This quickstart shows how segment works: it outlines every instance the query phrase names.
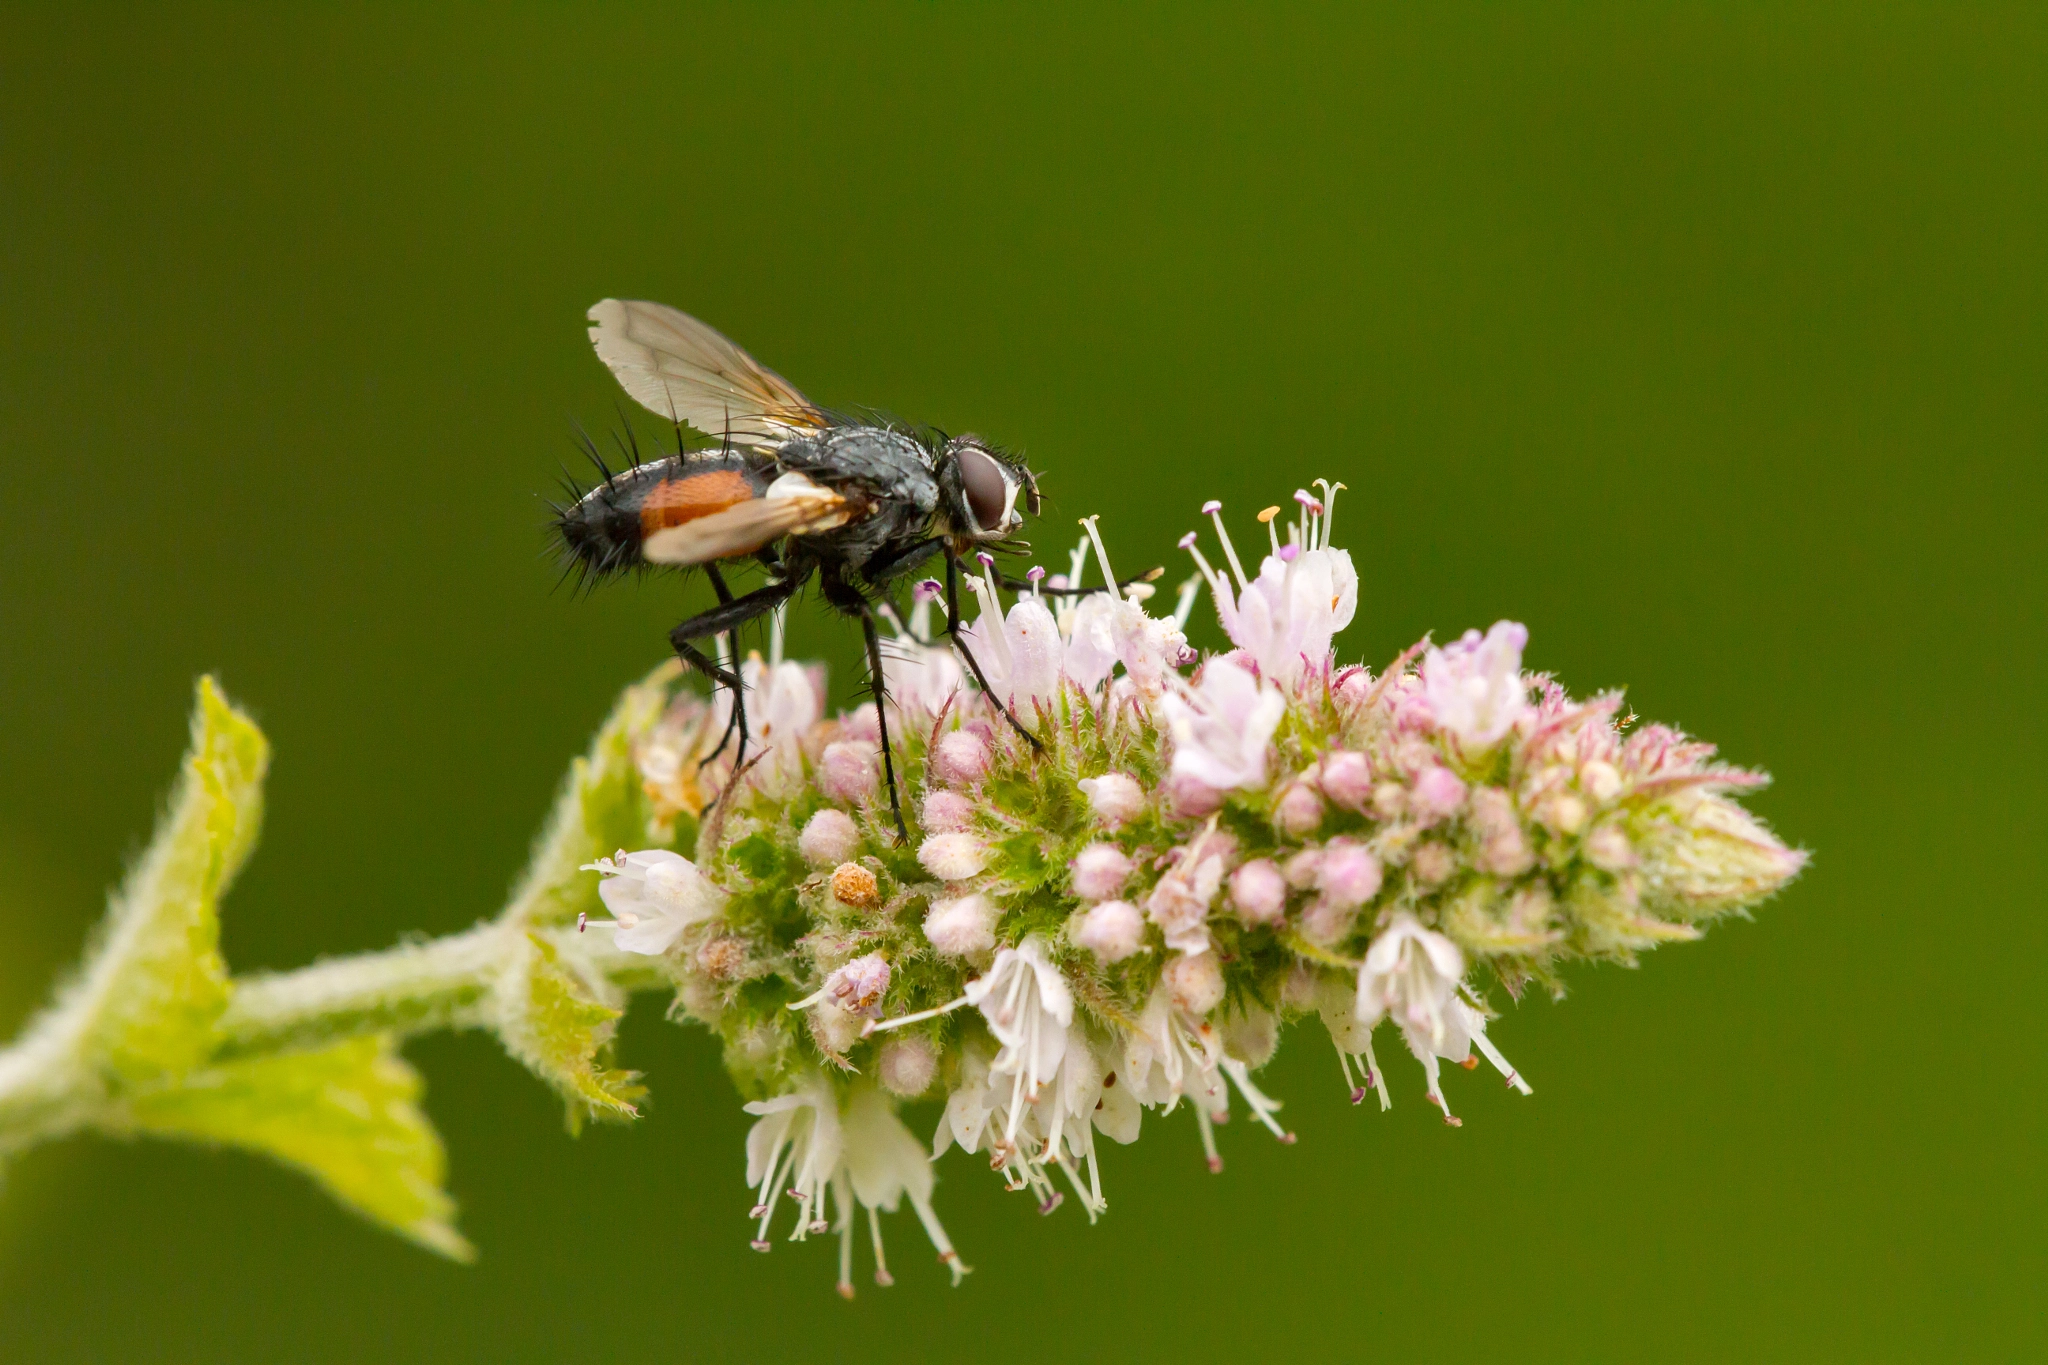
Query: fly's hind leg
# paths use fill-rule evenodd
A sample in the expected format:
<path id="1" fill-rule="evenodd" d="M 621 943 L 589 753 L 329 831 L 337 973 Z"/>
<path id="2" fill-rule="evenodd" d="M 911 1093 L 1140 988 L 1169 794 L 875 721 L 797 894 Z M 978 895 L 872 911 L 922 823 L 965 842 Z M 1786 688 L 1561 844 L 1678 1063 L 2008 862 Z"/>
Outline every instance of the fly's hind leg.
<path id="1" fill-rule="evenodd" d="M 770 612 L 795 593 L 798 584 L 781 581 L 728 600 L 679 624 L 670 632 L 670 643 L 683 661 L 730 691 L 739 743 L 732 780 L 718 798 L 722 800 L 736 782 L 744 762 L 748 736 L 744 711 L 743 684 L 738 670 L 737 631 L 740 626 Z M 721 667 L 703 653 L 694 642 L 722 634 L 727 635 L 733 646 L 732 668 Z"/>
<path id="2" fill-rule="evenodd" d="M 743 700 L 743 677 L 740 673 L 739 633 L 736 628 L 723 633 L 727 669 L 738 682 L 719 681 L 732 696 L 733 704 L 726 726 L 714 748 L 700 759 L 700 763 L 707 763 L 718 756 L 737 734 L 740 738 L 740 746 L 735 759 L 735 770 L 745 762 L 745 742 Z M 735 599 L 715 562 L 703 566 L 721 605 L 730 605 Z"/>

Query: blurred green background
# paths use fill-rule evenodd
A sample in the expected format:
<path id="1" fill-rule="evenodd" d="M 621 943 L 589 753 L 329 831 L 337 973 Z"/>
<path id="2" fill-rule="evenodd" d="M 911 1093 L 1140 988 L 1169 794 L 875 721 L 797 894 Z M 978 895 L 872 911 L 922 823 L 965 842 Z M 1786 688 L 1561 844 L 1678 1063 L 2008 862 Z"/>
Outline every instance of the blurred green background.
<path id="1" fill-rule="evenodd" d="M 672 301 L 721 326 L 825 403 L 871 403 L 1022 446 L 1047 479 L 1047 547 L 1099 510 L 1121 565 L 1163 562 L 1211 495 L 1245 516 L 1319 473 L 1351 485 L 1340 527 L 1366 584 L 1345 653 L 1380 662 L 1418 636 L 1516 617 L 1532 627 L 1531 664 L 1704 735 L 1780 780 L 1757 807 L 1816 860 L 1787 897 L 1635 971 L 1581 970 L 1567 1004 L 1526 1003 L 1494 1029 L 1537 1095 L 1461 1086 L 1462 1131 L 1444 1129 L 1405 1073 L 1392 1114 L 1351 1109 L 1319 1027 L 1297 1030 L 1267 1075 L 1301 1143 L 1233 1129 L 1216 1179 L 1180 1116 L 1108 1158 L 1109 1218 L 1039 1217 L 969 1158 L 941 1166 L 940 1211 L 979 1273 L 951 1292 L 907 1221 L 894 1229 L 900 1285 L 839 1302 L 829 1246 L 748 1251 L 741 1114 L 709 1041 L 641 1001 L 623 1041 L 655 1092 L 641 1124 L 566 1138 L 554 1099 L 480 1037 L 416 1043 L 479 1265 L 451 1266 L 349 1218 L 297 1176 L 239 1155 L 85 1140 L 34 1152 L 0 1193 L 0 1354 L 9 1360 L 1154 1359 L 2041 1359 L 2044 1331 L 2042 968 L 2043 445 L 2048 411 L 2048 23 L 2039 7 L 1510 7 L 479 7 L 467 10 L 7 7 L 0 39 L 0 1031 L 26 1016 L 77 951 L 175 771 L 194 675 L 216 669 L 277 743 L 266 842 L 226 907 L 229 961 L 272 968 L 463 926 L 496 910 L 568 758 L 698 593 L 659 579 L 581 599 L 551 589 L 541 511 L 575 419 L 611 422 L 615 390 L 583 340 L 582 310 L 606 294 Z M 852 695 L 850 635 L 811 611 L 791 632 Z"/>

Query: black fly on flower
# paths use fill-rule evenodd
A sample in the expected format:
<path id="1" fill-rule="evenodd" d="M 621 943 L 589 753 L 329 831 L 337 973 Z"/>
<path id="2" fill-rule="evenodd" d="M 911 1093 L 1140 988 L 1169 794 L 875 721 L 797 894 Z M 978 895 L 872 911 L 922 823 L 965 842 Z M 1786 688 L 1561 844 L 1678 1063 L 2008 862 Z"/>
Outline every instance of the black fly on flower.
<path id="1" fill-rule="evenodd" d="M 883 703 L 883 658 L 876 618 L 891 610 L 890 590 L 935 556 L 945 557 L 946 630 L 967 666 L 988 690 L 980 662 L 959 634 L 960 558 L 976 551 L 1019 552 L 1023 513 L 1041 508 L 1035 476 L 1021 461 L 980 437 L 842 415 L 823 410 L 712 327 L 663 304 L 606 299 L 589 310 L 591 342 L 629 396 L 678 428 L 677 452 L 605 477 L 559 514 L 555 528 L 567 553 L 595 579 L 649 566 L 701 567 L 720 603 L 674 627 L 669 640 L 682 661 L 734 693 L 726 742 L 737 738 L 735 774 L 744 768 L 748 739 L 736 631 L 778 609 L 815 578 L 828 605 L 861 621 L 894 823 L 907 841 Z M 752 561 L 767 570 L 766 585 L 735 597 L 721 569 Z M 721 441 L 714 449 L 685 451 L 679 438 L 685 424 Z M 726 662 L 711 659 L 700 644 L 723 636 Z M 1008 721 L 1036 747 L 1039 741 L 1004 707 Z"/>

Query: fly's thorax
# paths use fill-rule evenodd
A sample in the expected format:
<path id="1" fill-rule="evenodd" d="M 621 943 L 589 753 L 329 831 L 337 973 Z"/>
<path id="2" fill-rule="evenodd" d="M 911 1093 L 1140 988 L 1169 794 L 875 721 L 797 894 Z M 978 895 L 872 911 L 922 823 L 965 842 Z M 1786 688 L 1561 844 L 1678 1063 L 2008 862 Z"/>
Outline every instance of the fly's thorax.
<path id="1" fill-rule="evenodd" d="M 791 440 L 780 447 L 775 455 L 782 468 L 799 471 L 825 487 L 858 496 L 872 504 L 902 504 L 928 518 L 939 503 L 939 490 L 929 450 L 911 434 L 889 427 L 848 424 Z"/>

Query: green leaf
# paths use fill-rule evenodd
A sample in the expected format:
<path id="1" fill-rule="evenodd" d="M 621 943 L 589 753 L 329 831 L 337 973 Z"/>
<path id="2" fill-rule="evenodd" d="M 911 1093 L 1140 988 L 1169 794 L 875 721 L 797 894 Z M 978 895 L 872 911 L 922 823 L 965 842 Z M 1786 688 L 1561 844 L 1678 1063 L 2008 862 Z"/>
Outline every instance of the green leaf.
<path id="1" fill-rule="evenodd" d="M 355 1038 L 320 1050 L 253 1057 L 193 1072 L 175 1083 L 144 1092 L 127 1102 L 125 1116 L 135 1129 L 158 1135 L 235 1146 L 259 1152 L 308 1173 L 345 1206 L 441 1254 L 465 1262 L 474 1251 L 453 1225 L 454 1203 L 443 1188 L 445 1157 L 440 1138 L 417 1105 L 423 1082 L 387 1036 Z"/>
<path id="2" fill-rule="evenodd" d="M 219 951 L 218 901 L 254 846 L 261 818 L 261 784 L 269 759 L 269 745 L 253 721 L 230 705 L 210 677 L 200 679 L 191 746 L 175 791 L 149 848 L 115 898 L 73 1005 L 85 1023 L 80 1053 L 129 1082 L 176 1074 L 201 1062 L 213 1045 L 213 1025 L 228 1001 L 229 977 Z"/>
<path id="3" fill-rule="evenodd" d="M 636 741 L 650 729 L 666 705 L 675 666 L 672 661 L 625 690 L 597 734 L 587 755 L 574 760 L 526 871 L 502 919 L 507 923 L 528 926 L 558 925 L 573 921 L 579 913 L 602 913 L 595 875 L 581 872 L 581 866 L 623 849 L 645 848 L 648 839 L 647 802 L 633 750 Z"/>
<path id="4" fill-rule="evenodd" d="M 638 1116 L 634 1102 L 647 1092 L 637 1084 L 638 1073 L 612 1069 L 608 1064 L 611 1041 L 621 1012 L 619 991 L 611 983 L 578 974 L 549 941 L 528 933 L 525 949 L 501 982 L 499 1035 L 510 1053 L 559 1092 L 567 1103 L 569 1129 L 577 1132 L 586 1118 L 629 1120 Z"/>

